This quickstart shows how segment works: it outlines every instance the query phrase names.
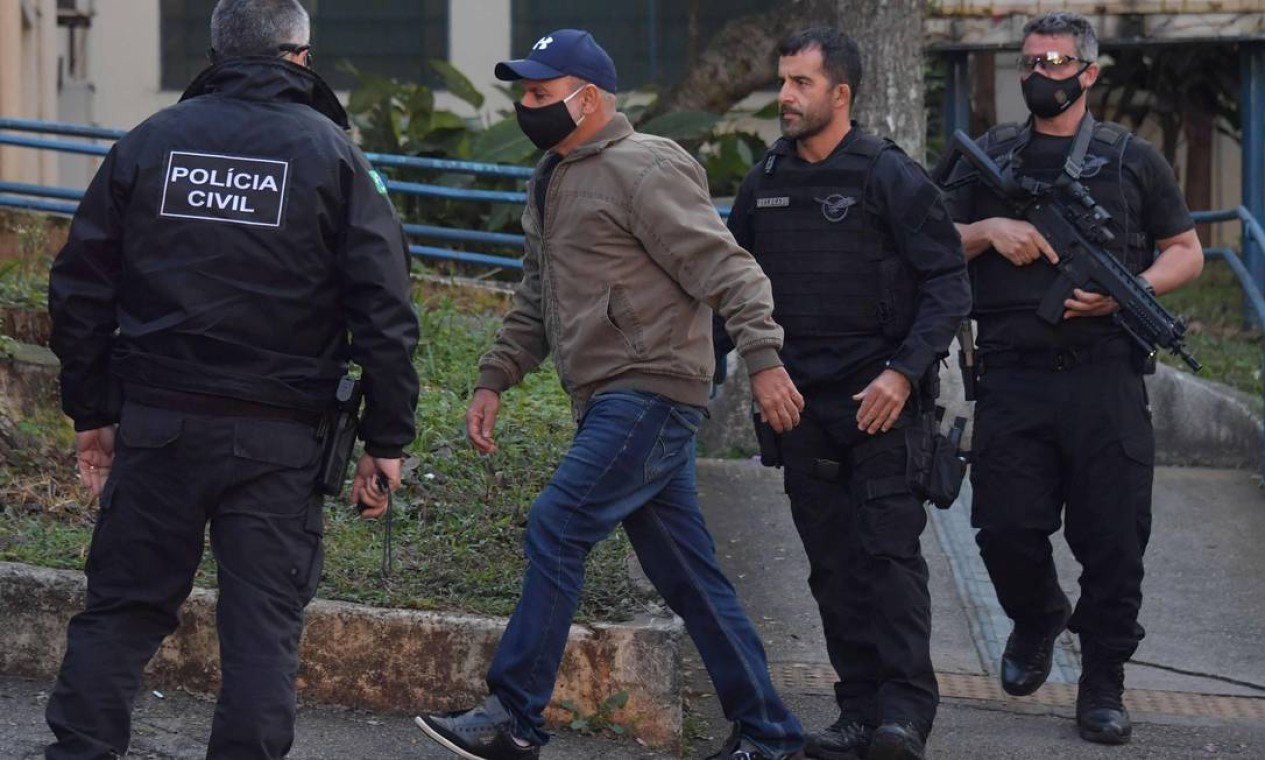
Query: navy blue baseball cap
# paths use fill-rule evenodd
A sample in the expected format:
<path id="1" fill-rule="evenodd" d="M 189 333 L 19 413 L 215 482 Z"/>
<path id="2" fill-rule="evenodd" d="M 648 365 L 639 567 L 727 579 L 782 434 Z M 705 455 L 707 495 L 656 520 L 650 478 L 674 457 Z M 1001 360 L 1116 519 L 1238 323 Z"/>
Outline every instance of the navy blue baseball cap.
<path id="1" fill-rule="evenodd" d="M 526 58 L 500 62 L 495 69 L 495 76 L 502 81 L 525 79 L 546 80 L 568 75 L 585 80 L 608 92 L 617 92 L 617 76 L 615 66 L 611 58 L 588 31 L 573 29 L 560 29 L 546 35 L 537 41 Z"/>

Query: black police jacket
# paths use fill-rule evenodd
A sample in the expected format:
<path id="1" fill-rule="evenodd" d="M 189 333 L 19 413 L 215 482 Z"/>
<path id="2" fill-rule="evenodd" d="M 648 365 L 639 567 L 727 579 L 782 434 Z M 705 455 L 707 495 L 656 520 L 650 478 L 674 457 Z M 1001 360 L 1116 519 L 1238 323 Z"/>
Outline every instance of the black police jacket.
<path id="1" fill-rule="evenodd" d="M 407 246 L 383 184 L 346 134 L 347 116 L 326 84 L 308 69 L 273 58 L 236 58 L 212 67 L 197 78 L 179 103 L 154 115 L 115 143 L 85 194 L 50 275 L 49 308 L 53 318 L 52 347 L 62 362 L 63 407 L 80 431 L 117 422 L 121 388 L 133 385 L 218 396 L 314 412 L 328 406 L 349 358 L 364 368 L 366 408 L 361 431 L 370 455 L 396 457 L 413 438 L 418 382 L 411 360 L 419 333 L 409 287 Z"/>
<path id="2" fill-rule="evenodd" d="M 893 143 L 864 133 L 855 124 L 829 157 L 811 165 L 797 156 L 794 140 L 779 140 L 745 178 L 728 221 L 738 243 L 752 252 L 773 283 L 776 320 L 788 330 L 781 356 L 791 377 L 801 390 L 814 387 L 845 388 L 850 394 L 862 389 L 886 367 L 899 371 L 916 384 L 926 377 L 951 343 L 957 326 L 970 310 L 970 294 L 962 245 L 937 189 L 923 169 Z M 731 344 L 720 325 L 713 327 L 718 351 L 727 351 Z"/>

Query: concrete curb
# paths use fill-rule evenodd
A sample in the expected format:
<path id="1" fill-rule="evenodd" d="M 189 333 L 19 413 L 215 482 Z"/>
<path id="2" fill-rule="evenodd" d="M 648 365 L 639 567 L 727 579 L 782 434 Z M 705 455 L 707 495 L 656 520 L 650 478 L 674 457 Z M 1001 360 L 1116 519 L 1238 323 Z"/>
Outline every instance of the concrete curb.
<path id="1" fill-rule="evenodd" d="M 307 610 L 298 681 L 300 698 L 322 703 L 396 713 L 457 709 L 482 700 L 487 693 L 483 678 L 506 621 L 467 615 L 376 608 L 317 599 Z M 664 746 L 675 742 L 681 731 L 681 621 L 674 617 L 646 617 L 632 623 L 572 626 L 553 704 L 569 699 L 586 716 L 597 714 L 604 699 L 625 692 L 629 701 L 611 719 L 648 744 Z M 0 647 L 0 673 L 47 679 L 55 676 L 64 653 L 66 623 L 82 606 L 86 582 L 82 573 L 0 562 Z M 166 641 L 146 670 L 150 682 L 161 688 L 180 688 L 213 695 L 218 687 L 218 647 L 215 630 L 215 592 L 196 588 L 182 610 L 180 629 Z M 545 714 L 551 724 L 567 723 L 575 716 L 554 705 Z"/>

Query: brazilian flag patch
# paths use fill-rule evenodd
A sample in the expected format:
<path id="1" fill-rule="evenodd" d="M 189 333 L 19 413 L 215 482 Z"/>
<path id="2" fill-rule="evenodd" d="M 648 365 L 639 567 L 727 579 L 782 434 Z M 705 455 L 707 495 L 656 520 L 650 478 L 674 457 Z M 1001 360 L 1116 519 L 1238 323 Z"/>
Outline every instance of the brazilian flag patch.
<path id="1" fill-rule="evenodd" d="M 375 170 L 371 170 L 370 173 L 371 177 L 378 192 L 383 195 L 388 195 L 388 189 L 385 182 L 380 173 Z"/>

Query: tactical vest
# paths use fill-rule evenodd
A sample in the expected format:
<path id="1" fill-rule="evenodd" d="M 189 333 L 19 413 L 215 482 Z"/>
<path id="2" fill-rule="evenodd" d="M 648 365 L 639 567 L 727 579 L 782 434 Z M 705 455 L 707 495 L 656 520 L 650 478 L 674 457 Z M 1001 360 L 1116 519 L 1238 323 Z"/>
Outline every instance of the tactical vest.
<path id="1" fill-rule="evenodd" d="M 789 337 L 836 337 L 880 334 L 892 339 L 903 338 L 913 323 L 917 286 L 911 269 L 896 252 L 887 231 L 866 207 L 865 201 L 872 169 L 880 153 L 896 144 L 874 136 L 859 133 L 842 149 L 817 165 L 789 160 L 775 149 L 768 153 L 755 188 L 752 216 L 753 252 L 772 283 L 775 319 Z"/>
<path id="2" fill-rule="evenodd" d="M 1131 214 L 1123 193 L 1122 160 L 1125 147 L 1131 136 L 1127 129 L 1115 123 L 1097 122 L 1094 126 L 1090 144 L 1079 180 L 1088 190 L 1090 195 L 1113 217 L 1107 228 L 1115 234 L 1115 240 L 1105 246 L 1108 252 L 1122 262 L 1134 275 L 1143 271 L 1152 264 L 1154 242 L 1141 229 L 1142 222 L 1136 213 Z M 1057 278 L 1057 269 L 1042 257 L 1029 266 L 1017 267 L 995 252 L 975 257 L 970 266 L 975 314 L 1035 309 Z M 983 148 L 1003 171 L 1018 159 L 1017 151 L 1027 127 L 1008 124 L 995 127 L 987 134 Z M 993 193 L 982 187 L 976 187 L 976 219 L 1014 216 Z M 1015 174 L 1023 175 L 1021 164 L 1015 167 Z"/>

